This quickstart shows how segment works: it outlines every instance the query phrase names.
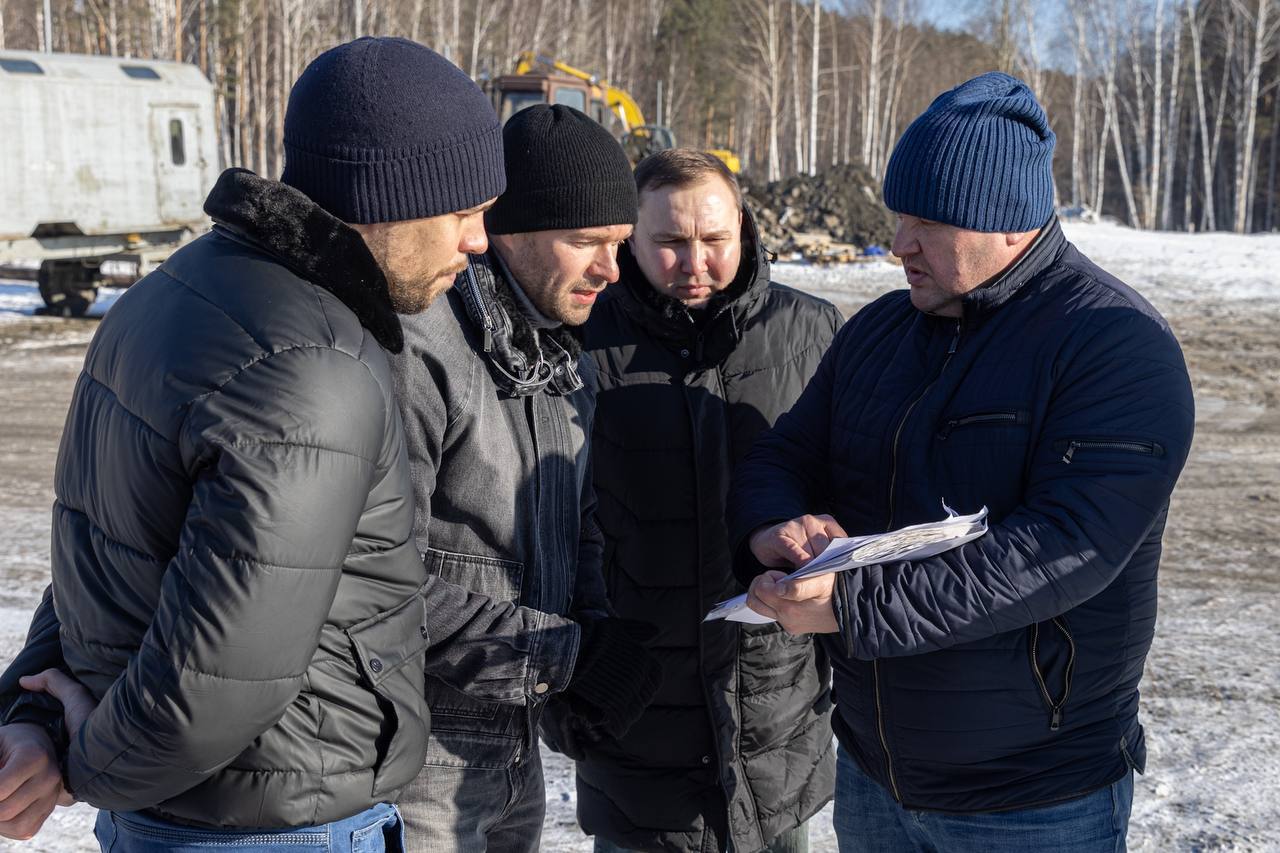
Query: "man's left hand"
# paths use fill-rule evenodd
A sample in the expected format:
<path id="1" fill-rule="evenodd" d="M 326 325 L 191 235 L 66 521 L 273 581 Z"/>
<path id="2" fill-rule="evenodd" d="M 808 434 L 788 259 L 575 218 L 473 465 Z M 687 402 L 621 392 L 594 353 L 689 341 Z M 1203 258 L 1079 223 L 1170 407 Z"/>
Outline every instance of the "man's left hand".
<path id="1" fill-rule="evenodd" d="M 757 613 L 776 619 L 789 634 L 832 633 L 839 630 L 833 605 L 835 574 L 831 573 L 795 580 L 785 580 L 786 574 L 780 571 L 767 571 L 753 580 L 748 593 L 748 606 Z"/>

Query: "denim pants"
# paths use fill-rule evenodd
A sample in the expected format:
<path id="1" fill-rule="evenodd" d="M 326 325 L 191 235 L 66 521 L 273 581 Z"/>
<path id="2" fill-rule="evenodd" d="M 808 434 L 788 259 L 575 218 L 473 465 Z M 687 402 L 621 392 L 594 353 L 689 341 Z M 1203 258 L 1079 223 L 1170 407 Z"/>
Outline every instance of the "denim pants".
<path id="1" fill-rule="evenodd" d="M 809 847 L 808 824 L 804 823 L 797 827 L 776 837 L 763 849 L 762 853 L 808 853 Z M 618 846 L 596 835 L 594 839 L 594 853 L 632 853 L 631 849 Z M 733 851 L 733 846 L 729 846 L 729 853 Z"/>
<path id="2" fill-rule="evenodd" d="M 838 754 L 834 823 L 840 853 L 1061 853 L 1124 853 L 1133 792 L 1133 775 L 1131 771 L 1114 784 L 1072 800 L 1047 806 L 1006 812 L 955 814 L 911 810 L 901 807 L 884 788 L 864 774 L 851 757 L 841 748 Z"/>
<path id="3" fill-rule="evenodd" d="M 521 761 L 507 768 L 463 767 L 428 764 L 401 793 L 398 803 L 406 823 L 407 849 L 415 853 L 532 853 L 538 852 L 546 807 L 546 799 L 540 754 L 535 748 Z"/>
<path id="4" fill-rule="evenodd" d="M 207 829 L 175 824 L 135 812 L 99 812 L 94 832 L 103 853 L 205 853 L 210 850 L 225 853 L 405 853 L 403 824 L 394 805 L 382 803 L 351 817 L 322 825 L 290 829 Z"/>

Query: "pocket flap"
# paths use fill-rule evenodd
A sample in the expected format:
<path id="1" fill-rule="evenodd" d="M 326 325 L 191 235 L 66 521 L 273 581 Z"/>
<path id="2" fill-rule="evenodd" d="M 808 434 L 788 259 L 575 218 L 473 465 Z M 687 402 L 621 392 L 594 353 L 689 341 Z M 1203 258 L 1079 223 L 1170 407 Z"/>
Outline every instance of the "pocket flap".
<path id="1" fill-rule="evenodd" d="M 429 644 L 426 622 L 426 607 L 421 594 L 415 594 L 391 610 L 381 612 L 346 629 L 347 634 L 353 644 L 362 672 L 375 688 L 388 676 L 410 661 L 417 661 L 421 666 L 421 656 Z"/>

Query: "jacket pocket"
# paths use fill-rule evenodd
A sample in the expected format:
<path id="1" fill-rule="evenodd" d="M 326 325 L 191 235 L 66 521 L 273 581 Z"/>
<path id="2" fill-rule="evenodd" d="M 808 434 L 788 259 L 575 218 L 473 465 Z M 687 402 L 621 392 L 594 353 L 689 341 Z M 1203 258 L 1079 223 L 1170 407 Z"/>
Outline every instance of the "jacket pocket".
<path id="1" fill-rule="evenodd" d="M 485 556 L 465 554 L 428 548 L 424 560 L 428 572 L 439 576 L 444 580 L 488 597 L 495 601 L 520 603 L 524 568 L 524 563 Z M 498 704 L 474 699 L 436 679 L 430 679 L 427 690 L 427 697 L 432 714 L 437 715 L 436 730 L 454 730 L 463 720 L 490 721 L 496 719 L 500 708 Z M 502 666 L 505 662 L 494 658 L 486 661 L 486 666 Z M 494 655 L 500 654 L 505 644 L 494 642 Z M 461 718 L 452 720 L 439 719 L 444 717 Z"/>
<path id="2" fill-rule="evenodd" d="M 1049 713 L 1049 727 L 1051 731 L 1058 731 L 1062 721 L 1063 709 L 1069 698 L 1076 654 L 1075 643 L 1064 617 L 1059 616 L 1045 622 L 1034 624 L 1030 627 L 1029 651 L 1032 674 L 1041 697 Z"/>
<path id="3" fill-rule="evenodd" d="M 956 430 L 980 426 L 1011 426 L 1026 425 L 1030 419 L 1028 413 L 1024 410 L 1007 409 L 977 412 L 944 419 L 940 425 L 937 434 L 938 440 L 946 441 Z"/>
<path id="4" fill-rule="evenodd" d="M 524 563 L 486 556 L 458 553 L 429 548 L 422 556 L 428 572 L 439 576 L 446 581 L 487 596 L 497 601 L 520 603 L 521 599 Z"/>
<path id="5" fill-rule="evenodd" d="M 364 685 L 372 691 L 383 716 L 381 731 L 377 740 L 372 794 L 381 797 L 401 787 L 414 777 L 421 768 L 426 752 L 429 718 L 423 693 L 424 683 L 423 654 L 429 642 L 426 626 L 425 602 L 419 593 L 390 610 L 381 612 L 346 629 Z"/>
<path id="6" fill-rule="evenodd" d="M 1061 454 L 1061 461 L 1066 464 L 1072 464 L 1078 454 L 1093 454 L 1097 453 L 1116 454 L 1134 454 L 1157 458 L 1164 457 L 1164 448 L 1156 442 L 1139 439 L 1109 438 L 1078 438 L 1054 441 L 1054 450 Z"/>

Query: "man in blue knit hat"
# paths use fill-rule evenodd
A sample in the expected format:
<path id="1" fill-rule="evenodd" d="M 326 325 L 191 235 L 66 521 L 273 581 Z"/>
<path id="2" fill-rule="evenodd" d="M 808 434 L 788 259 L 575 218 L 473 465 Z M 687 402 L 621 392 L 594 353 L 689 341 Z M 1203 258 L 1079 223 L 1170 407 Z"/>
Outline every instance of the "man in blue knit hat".
<path id="1" fill-rule="evenodd" d="M 0 835 L 30 838 L 63 792 L 100 808 L 95 832 L 102 849 L 123 853 L 202 850 L 352 853 L 405 849 L 396 794 L 420 774 L 427 751 L 426 676 L 450 636 L 435 627 L 445 602 L 453 630 L 496 622 L 493 603 L 482 595 L 462 596 L 425 570 L 416 541 L 412 475 L 388 357 L 406 348 L 402 316 L 423 312 L 487 244 L 482 215 L 506 186 L 500 122 L 480 89 L 444 57 L 403 38 L 366 38 L 330 49 L 309 65 L 292 90 L 284 124 L 285 170 L 279 182 L 236 168 L 224 172 L 204 203 L 214 229 L 180 250 L 122 297 L 94 334 L 71 404 L 56 469 L 51 590 L 37 611 L 26 648 L 0 681 Z M 62 773 L 53 755 L 54 740 L 62 740 Z"/>
<path id="2" fill-rule="evenodd" d="M 841 851 L 1114 851 L 1124 849 L 1135 771 L 1142 772 L 1146 753 L 1136 691 L 1154 631 L 1157 570 L 1170 495 L 1190 447 L 1193 425 L 1192 393 L 1181 351 L 1166 322 L 1140 295 L 1084 258 L 1065 238 L 1053 214 L 1052 131 L 1031 90 L 1009 75 L 990 72 L 941 95 L 904 133 L 889 162 L 883 196 L 900 221 L 892 251 L 902 260 L 909 287 L 873 301 L 844 326 L 796 406 L 756 444 L 735 477 L 727 515 L 740 578 L 751 583 L 750 605 L 794 633 L 820 633 L 833 662 L 839 756 L 835 820 Z M 874 533 L 939 518 L 943 501 L 962 513 L 990 509 L 990 530 L 984 537 L 942 555 L 791 582 L 781 575 L 821 551 L 831 537 Z"/>

